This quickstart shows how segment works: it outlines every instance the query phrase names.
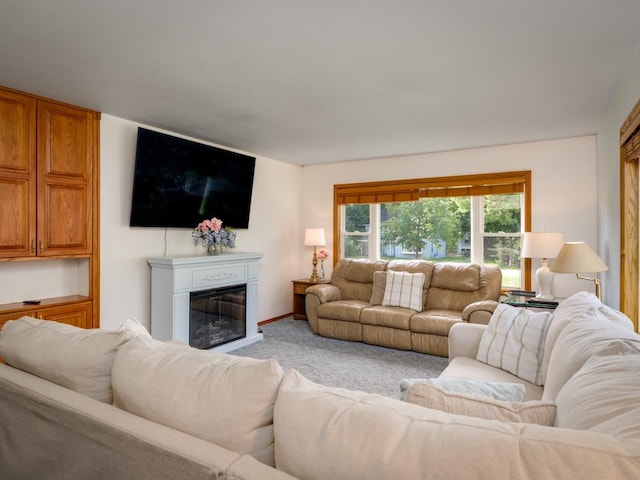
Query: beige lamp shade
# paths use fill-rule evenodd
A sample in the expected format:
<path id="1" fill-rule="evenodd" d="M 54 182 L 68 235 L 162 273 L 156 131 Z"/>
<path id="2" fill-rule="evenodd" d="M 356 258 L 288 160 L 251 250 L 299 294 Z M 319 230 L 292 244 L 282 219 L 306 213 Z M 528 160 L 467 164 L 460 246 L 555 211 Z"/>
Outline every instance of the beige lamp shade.
<path id="1" fill-rule="evenodd" d="M 548 258 L 555 258 L 562 247 L 564 243 L 565 239 L 564 233 L 552 232 L 524 232 L 522 237 L 521 254 L 521 258 L 541 258 L 541 267 L 536 270 L 535 275 L 536 282 L 539 288 L 536 298 L 542 300 L 553 300 L 554 298 L 551 291 L 554 275 L 550 270 L 548 266 Z"/>
<path id="2" fill-rule="evenodd" d="M 324 228 L 306 228 L 305 231 L 305 235 L 304 246 L 325 246 L 325 232 Z"/>
<path id="3" fill-rule="evenodd" d="M 522 237 L 521 258 L 555 258 L 565 242 L 565 237 L 564 233 L 552 232 L 524 232 Z"/>
<path id="4" fill-rule="evenodd" d="M 608 267 L 591 247 L 584 242 L 568 242 L 563 245 L 551 268 L 551 272 L 562 273 L 591 273 L 607 271 Z"/>

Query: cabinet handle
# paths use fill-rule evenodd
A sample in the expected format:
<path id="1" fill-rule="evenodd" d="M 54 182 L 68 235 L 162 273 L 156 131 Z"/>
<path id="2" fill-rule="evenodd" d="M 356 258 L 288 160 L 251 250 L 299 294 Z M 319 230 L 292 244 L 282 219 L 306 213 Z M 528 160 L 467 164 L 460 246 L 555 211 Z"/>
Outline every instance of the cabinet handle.
<path id="1" fill-rule="evenodd" d="M 32 239 L 31 244 L 31 253 L 36 253 L 36 240 L 34 239 Z"/>
<path id="2" fill-rule="evenodd" d="M 40 240 L 39 243 L 39 249 L 40 253 L 43 253 L 44 251 L 44 245 L 42 240 Z"/>

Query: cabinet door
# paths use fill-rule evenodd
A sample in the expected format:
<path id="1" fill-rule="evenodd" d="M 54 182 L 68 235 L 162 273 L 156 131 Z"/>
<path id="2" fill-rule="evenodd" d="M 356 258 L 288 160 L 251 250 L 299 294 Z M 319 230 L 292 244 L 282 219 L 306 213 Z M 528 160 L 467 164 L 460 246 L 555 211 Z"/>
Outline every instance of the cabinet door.
<path id="1" fill-rule="evenodd" d="M 38 136 L 37 148 L 38 162 L 38 223 L 38 255 L 44 256 L 91 253 L 92 241 L 92 170 L 94 154 L 93 135 L 93 113 L 85 110 L 55 103 L 38 100 L 37 120 Z"/>
<path id="2" fill-rule="evenodd" d="M 82 328 L 92 328 L 91 319 L 92 307 L 90 302 L 71 305 L 47 308 L 47 309 L 38 310 L 37 314 L 37 318 L 45 320 L 57 321 L 58 322 L 68 324 Z"/>
<path id="3" fill-rule="evenodd" d="M 36 318 L 38 313 L 34 310 L 32 311 L 21 311 L 18 313 L 0 314 L 0 330 L 6 322 L 10 320 L 14 320 L 20 318 L 24 316 L 30 316 Z"/>
<path id="4" fill-rule="evenodd" d="M 32 97 L 0 89 L 0 257 L 32 256 L 36 254 L 36 105 L 36 100 Z"/>

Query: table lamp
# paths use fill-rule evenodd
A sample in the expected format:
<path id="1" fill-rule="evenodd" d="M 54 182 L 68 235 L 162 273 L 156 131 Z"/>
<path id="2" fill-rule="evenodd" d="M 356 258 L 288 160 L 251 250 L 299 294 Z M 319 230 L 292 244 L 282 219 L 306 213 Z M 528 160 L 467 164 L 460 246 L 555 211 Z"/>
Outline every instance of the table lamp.
<path id="1" fill-rule="evenodd" d="M 325 246 L 325 232 L 323 228 L 307 228 L 305 231 L 305 237 L 304 246 L 313 246 L 313 250 L 312 265 L 313 263 L 312 273 L 310 279 L 311 282 L 318 282 L 317 263 L 318 263 L 317 256 L 317 246 Z"/>
<path id="2" fill-rule="evenodd" d="M 548 266 L 548 258 L 555 258 L 565 242 L 565 238 L 564 233 L 550 232 L 524 232 L 522 237 L 521 254 L 521 258 L 540 258 L 542 263 L 541 267 L 537 269 L 535 274 L 536 282 L 540 290 L 535 298 L 543 300 L 553 300 L 554 298 L 551 292 L 551 287 L 554 275 Z"/>
<path id="3" fill-rule="evenodd" d="M 552 272 L 561 273 L 575 273 L 578 279 L 593 281 L 595 285 L 595 292 L 597 297 L 601 300 L 601 286 L 599 278 L 582 276 L 581 273 L 590 272 L 596 273 L 606 271 L 608 267 L 591 247 L 584 242 L 567 242 L 562 247 L 551 269 Z"/>

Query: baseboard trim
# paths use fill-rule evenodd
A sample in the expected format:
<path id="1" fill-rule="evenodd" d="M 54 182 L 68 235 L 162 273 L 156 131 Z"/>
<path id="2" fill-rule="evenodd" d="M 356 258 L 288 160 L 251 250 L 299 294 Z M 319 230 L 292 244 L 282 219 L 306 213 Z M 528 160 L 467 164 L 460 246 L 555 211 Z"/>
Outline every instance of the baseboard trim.
<path id="1" fill-rule="evenodd" d="M 291 317 L 293 314 L 293 312 L 289 312 L 289 313 L 269 319 L 258 322 L 258 326 L 260 326 L 278 321 L 287 318 Z"/>

